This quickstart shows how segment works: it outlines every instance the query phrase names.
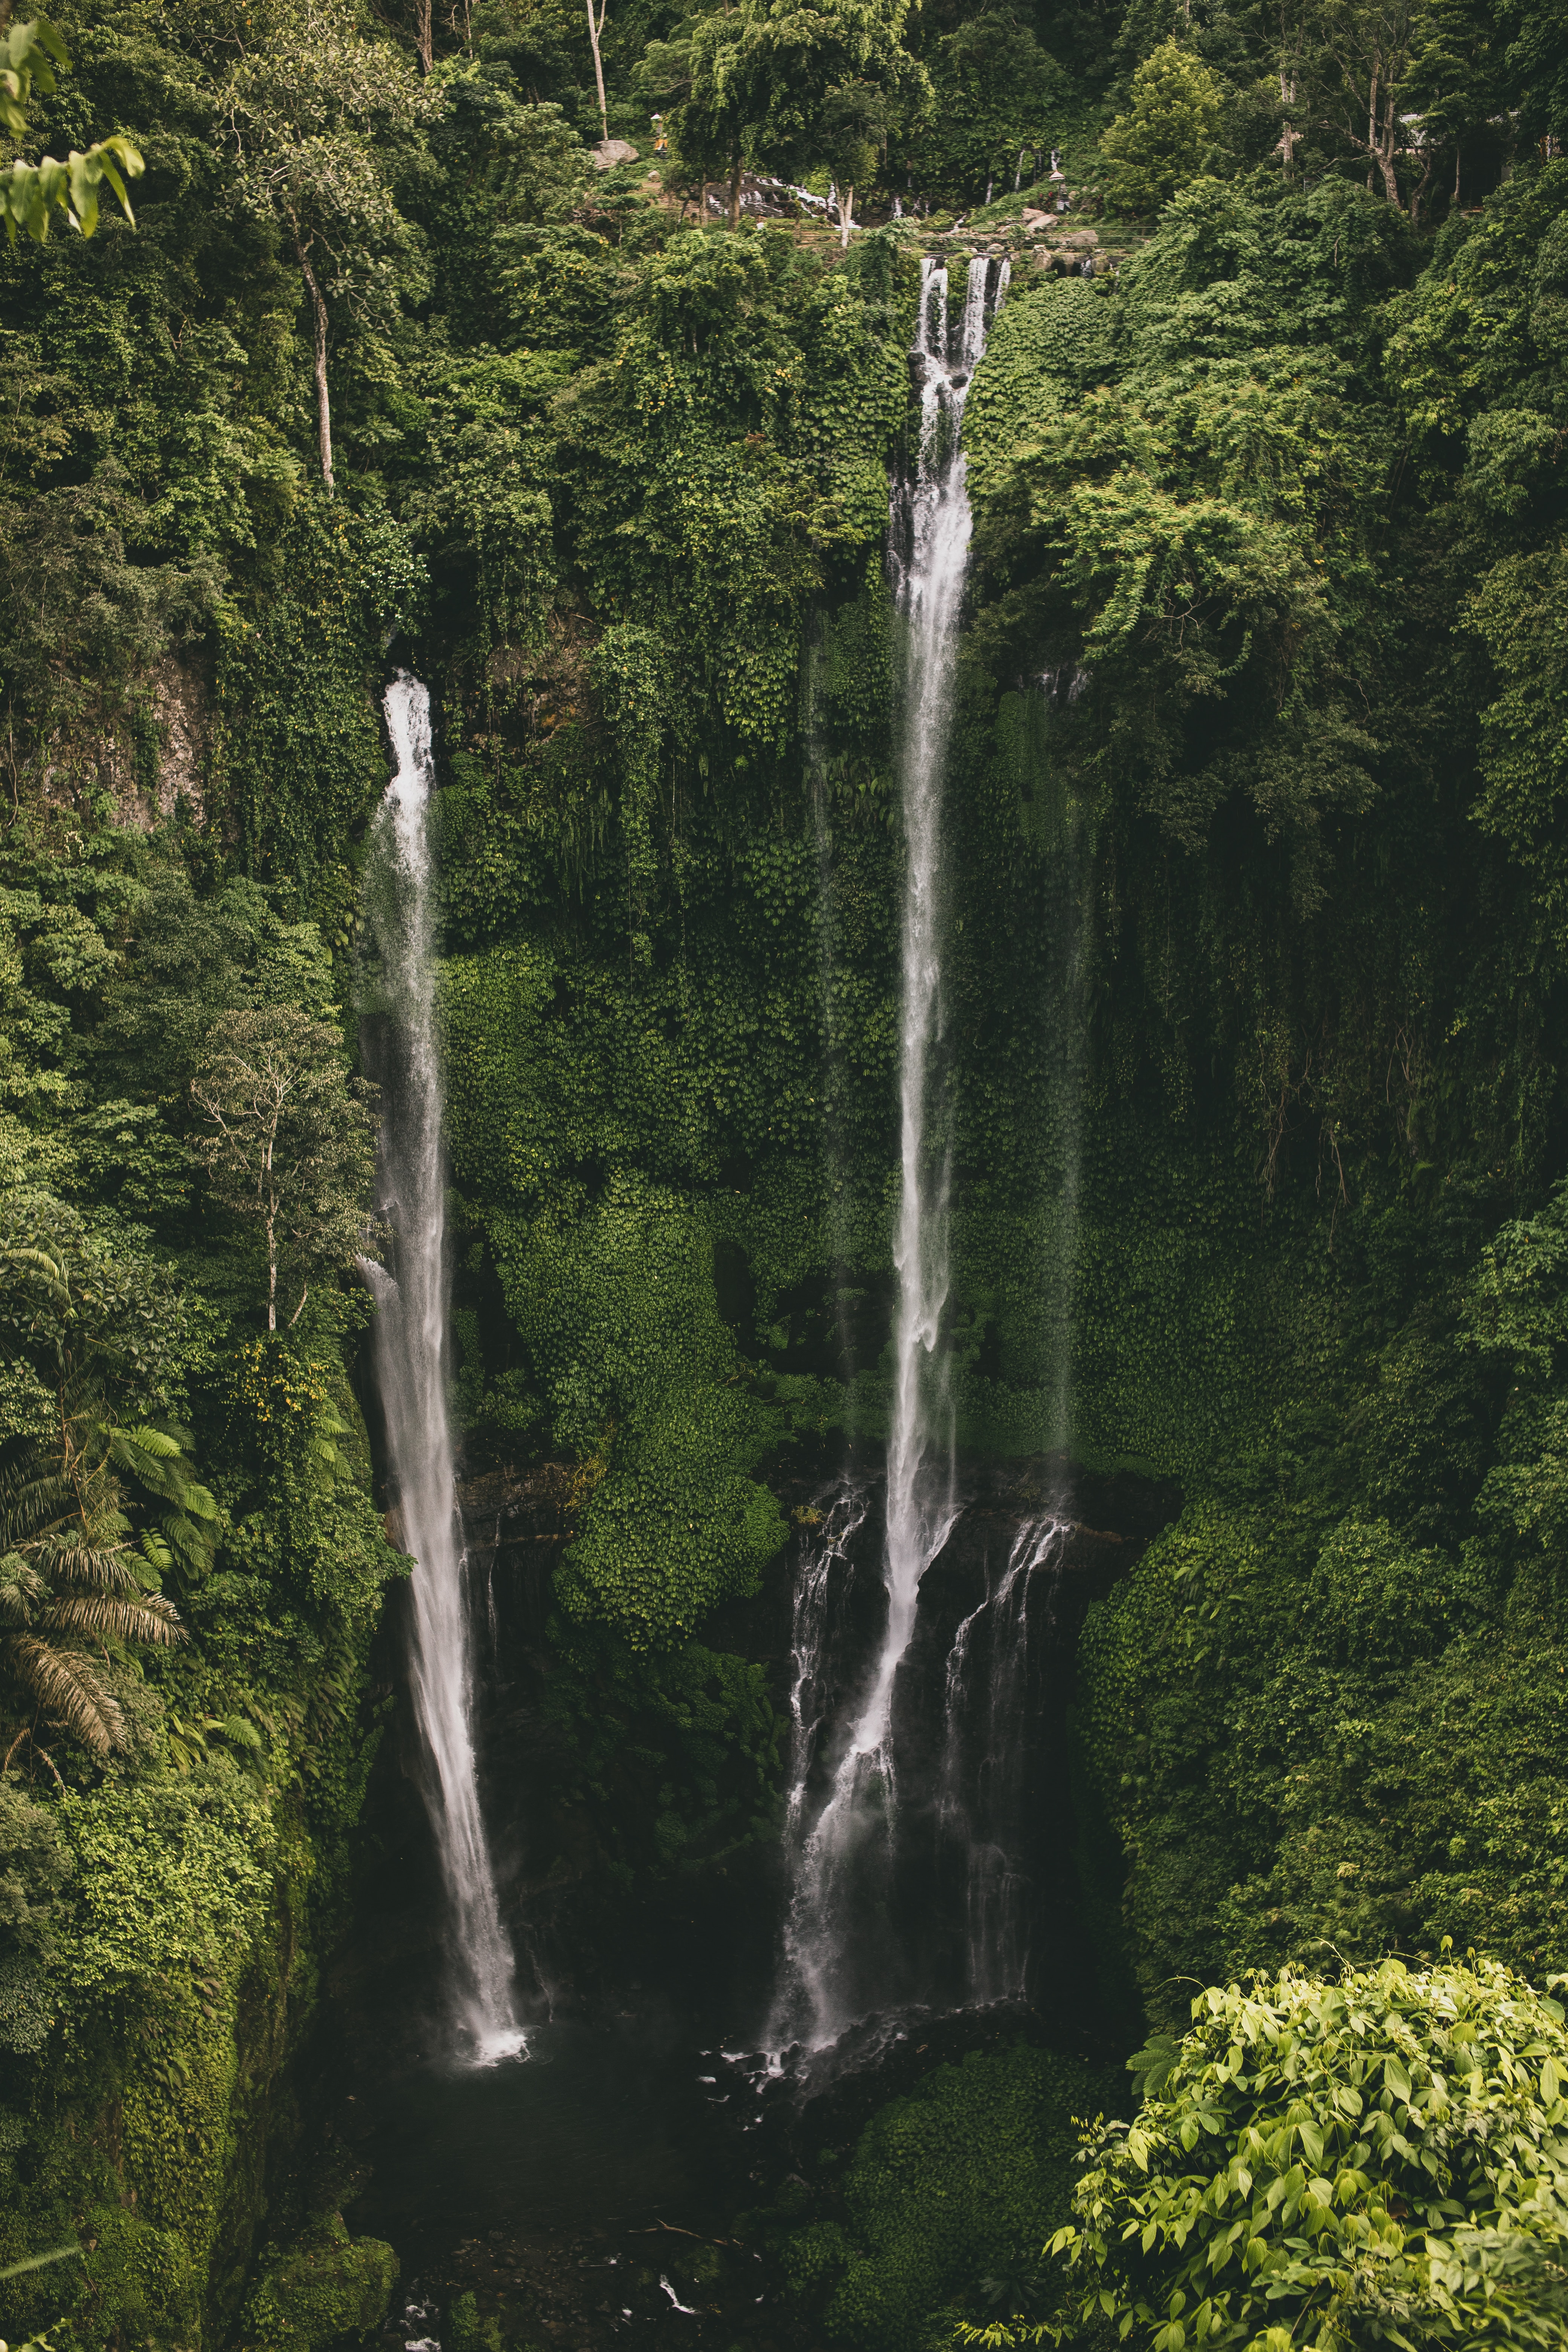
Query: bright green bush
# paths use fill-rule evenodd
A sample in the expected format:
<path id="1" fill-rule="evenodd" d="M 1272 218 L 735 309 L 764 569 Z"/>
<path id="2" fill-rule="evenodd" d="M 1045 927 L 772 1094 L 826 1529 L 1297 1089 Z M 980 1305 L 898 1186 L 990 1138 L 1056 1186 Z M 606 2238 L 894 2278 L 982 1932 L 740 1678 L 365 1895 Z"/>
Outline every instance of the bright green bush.
<path id="1" fill-rule="evenodd" d="M 1282 2352 L 1291 2345 L 1559 2346 L 1567 2319 L 1568 2045 L 1561 2005 L 1493 1962 L 1414 1969 L 1392 1959 L 1331 1982 L 1299 1973 L 1205 1991 L 1194 2000 L 1192 2031 L 1140 2053 L 1148 2096 L 1131 2126 L 1099 2123 L 1084 2132 L 1085 2172 L 1073 2191 L 1074 2218 L 1055 2234 L 1048 2252 L 1064 2264 L 1071 2318 L 1096 2326 L 1103 2316 L 1163 2352 L 1194 2344 Z M 963 2342 L 994 2345 L 1061 2338 L 1062 2328 L 964 2327 Z"/>

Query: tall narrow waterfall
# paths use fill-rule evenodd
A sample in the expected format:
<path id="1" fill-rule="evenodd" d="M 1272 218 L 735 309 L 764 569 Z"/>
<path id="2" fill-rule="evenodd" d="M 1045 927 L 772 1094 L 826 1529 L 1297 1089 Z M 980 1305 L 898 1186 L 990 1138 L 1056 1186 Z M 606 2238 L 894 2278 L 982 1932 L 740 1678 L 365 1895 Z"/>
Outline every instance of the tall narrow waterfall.
<path id="1" fill-rule="evenodd" d="M 969 379 L 984 348 L 988 319 L 1005 291 L 1006 266 L 971 261 L 961 318 L 949 323 L 947 268 L 932 258 L 922 261 L 920 317 L 911 360 L 921 399 L 921 444 L 895 513 L 894 557 L 906 633 L 900 772 L 905 849 L 900 1056 L 900 1199 L 894 1250 L 898 1283 L 884 1549 L 886 1622 L 878 1654 L 823 1809 L 806 1828 L 804 1788 L 799 1793 L 795 1885 L 785 1933 L 785 1970 L 772 2033 L 826 2046 L 862 2007 L 869 1951 L 851 1955 L 858 1922 L 876 1910 L 890 1873 L 898 1825 L 892 1726 L 896 1678 L 913 1633 L 920 1580 L 947 1538 L 956 1515 L 952 1413 L 938 1329 L 948 1290 L 948 1159 L 929 1133 L 941 1025 L 942 792 L 971 520 L 960 432 Z"/>
<path id="2" fill-rule="evenodd" d="M 432 771 L 429 695 L 419 680 L 401 674 L 385 696 L 385 714 L 397 764 L 374 826 L 365 903 L 380 959 L 382 1000 L 390 1025 L 379 1170 L 382 1196 L 395 1235 L 395 1280 L 378 1266 L 367 1269 L 377 1298 L 376 1363 L 405 1548 L 417 1562 L 412 1580 L 411 1682 L 426 1757 L 426 1794 L 449 1901 L 455 2015 L 468 2054 L 486 2063 L 521 2053 L 525 2042 L 515 2011 L 513 1958 L 502 1927 L 479 1804 L 473 1733 L 474 1671 L 471 1627 L 445 1391 L 444 1362 L 448 1297 L 445 1262 L 441 1085 L 436 1036 L 434 935 L 427 813 Z"/>
<path id="3" fill-rule="evenodd" d="M 1030 1841 L 1029 1716 L 1037 1698 L 1032 1687 L 1030 1645 L 1032 1585 L 1037 1572 L 1054 1580 L 1070 1528 L 1067 1521 L 1051 1515 L 1020 1525 L 1000 1577 L 989 1578 L 985 1599 L 959 1625 L 947 1663 L 941 1832 L 961 1853 L 963 1877 L 963 1963 L 967 1999 L 977 2005 L 1024 1999 L 1034 1892 L 1026 1857 Z"/>

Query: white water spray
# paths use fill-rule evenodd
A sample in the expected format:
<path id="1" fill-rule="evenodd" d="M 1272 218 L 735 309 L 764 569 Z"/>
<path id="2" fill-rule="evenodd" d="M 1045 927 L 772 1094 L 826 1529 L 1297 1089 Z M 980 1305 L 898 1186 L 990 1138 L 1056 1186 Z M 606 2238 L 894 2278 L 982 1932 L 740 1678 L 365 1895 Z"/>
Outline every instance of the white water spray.
<path id="1" fill-rule="evenodd" d="M 385 694 L 385 718 L 398 763 L 373 827 L 367 906 L 380 953 L 385 1005 L 396 1034 L 401 1060 L 382 1130 L 378 1167 L 383 1198 L 397 1238 L 397 1280 L 377 1265 L 365 1268 L 378 1303 L 374 1354 L 406 1549 L 413 1555 L 411 1682 L 428 1765 L 426 1793 L 450 1905 L 457 2021 L 468 2054 L 484 2064 L 523 2053 L 527 2043 L 515 2010 L 513 1958 L 500 1918 L 492 1866 L 480 1812 L 473 1736 L 474 1664 L 463 1552 L 444 1382 L 447 1288 L 445 1263 L 441 1086 L 436 1034 L 434 926 L 426 820 L 432 770 L 429 695 L 419 680 L 401 674 Z"/>
<path id="2" fill-rule="evenodd" d="M 970 376 L 984 349 L 988 313 L 1005 293 L 1006 264 L 992 287 L 988 261 L 971 260 L 959 331 L 949 331 L 947 268 L 933 259 L 922 261 L 919 325 L 912 357 L 921 395 L 921 444 L 913 479 L 905 487 L 907 556 L 898 585 L 907 625 L 900 776 L 905 843 L 900 1059 L 900 1203 L 893 1254 L 899 1280 L 884 1559 L 888 1616 L 878 1656 L 826 1802 L 798 1848 L 795 1885 L 785 1930 L 784 1976 L 772 2035 L 802 2037 L 818 2050 L 836 2041 L 855 2014 L 856 1992 L 848 1965 L 855 1916 L 890 1871 L 898 1808 L 891 1733 L 895 1682 L 913 1633 L 921 1579 L 944 1545 L 957 1516 L 952 1410 L 938 1330 L 949 1287 L 947 1159 L 930 1150 L 927 1120 L 941 1031 L 942 810 L 962 601 L 971 530 L 960 430 Z"/>
<path id="3" fill-rule="evenodd" d="M 1028 1864 L 1027 1765 L 1029 1744 L 1031 1585 L 1037 1572 L 1058 1575 L 1071 1524 L 1055 1515 L 1019 1527 L 1005 1569 L 980 1605 L 960 1623 L 949 1655 L 945 1700 L 946 1734 L 941 1827 L 964 1853 L 966 1995 L 974 2005 L 1023 2000 L 1026 1989 L 1033 1889 Z"/>

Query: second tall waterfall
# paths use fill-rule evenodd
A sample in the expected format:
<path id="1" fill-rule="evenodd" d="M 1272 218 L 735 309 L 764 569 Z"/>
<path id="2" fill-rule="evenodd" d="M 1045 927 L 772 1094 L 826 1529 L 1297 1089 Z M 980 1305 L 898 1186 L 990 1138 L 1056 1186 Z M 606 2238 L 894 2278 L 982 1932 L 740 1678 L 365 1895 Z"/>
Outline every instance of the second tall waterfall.
<path id="1" fill-rule="evenodd" d="M 860 1931 L 884 1901 L 897 1833 L 893 1712 L 896 1681 L 913 1633 L 921 1580 L 950 1534 L 956 1512 L 952 1411 L 938 1331 L 948 1292 L 948 1155 L 930 1126 L 941 1039 L 942 795 L 971 520 L 960 431 L 970 377 L 983 352 L 988 322 L 1005 295 L 1008 265 L 972 260 L 962 313 L 950 320 L 946 267 L 931 258 L 921 263 L 921 311 L 911 361 L 921 402 L 921 446 L 895 505 L 894 563 L 906 634 L 900 770 L 905 847 L 900 1065 L 900 1192 L 894 1253 L 898 1279 L 884 1552 L 887 1616 L 879 1653 L 819 1812 L 792 1801 L 795 1885 L 785 1932 L 784 1970 L 770 2038 L 823 2047 L 834 2041 L 871 1998 L 875 1942 Z"/>
<path id="2" fill-rule="evenodd" d="M 404 674 L 387 690 L 384 711 L 397 766 L 374 824 L 365 905 L 380 964 L 380 999 L 387 1027 L 379 1171 L 383 1201 L 395 1237 L 395 1279 L 378 1265 L 365 1268 L 377 1299 L 375 1359 L 405 1546 L 417 1562 L 412 1578 L 411 1686 L 426 1759 L 426 1794 L 447 1895 L 455 2020 L 466 2055 L 485 2064 L 522 2052 L 525 2038 L 516 2014 L 513 1957 L 500 1921 L 492 1865 L 480 1811 L 474 1736 L 475 1676 L 472 1635 L 445 1384 L 447 1308 L 441 1084 L 437 1047 L 432 876 L 427 828 L 432 765 L 429 694 L 418 680 Z"/>

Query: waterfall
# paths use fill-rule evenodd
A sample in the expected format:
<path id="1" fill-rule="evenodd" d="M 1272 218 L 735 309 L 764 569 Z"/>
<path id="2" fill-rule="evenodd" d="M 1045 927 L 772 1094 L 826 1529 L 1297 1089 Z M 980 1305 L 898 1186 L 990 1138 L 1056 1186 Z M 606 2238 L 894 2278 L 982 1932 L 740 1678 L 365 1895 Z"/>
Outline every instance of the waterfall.
<path id="1" fill-rule="evenodd" d="M 1037 1570 L 1056 1576 L 1069 1531 L 1068 1522 L 1052 1516 L 1019 1528 L 1000 1580 L 959 1627 L 949 1654 L 945 1702 L 945 1746 L 940 1835 L 961 1850 L 964 1885 L 964 1956 L 967 1998 L 976 2005 L 1025 1998 L 1033 1880 L 1026 1857 L 1030 1836 L 1029 1726 L 1033 1704 L 1029 1634 L 1032 1585 Z"/>
<path id="2" fill-rule="evenodd" d="M 971 527 L 960 431 L 970 376 L 984 350 L 988 318 L 1005 293 L 1007 271 L 972 259 L 957 332 L 950 322 L 946 266 L 924 259 L 912 366 L 921 398 L 921 438 L 916 462 L 900 488 L 892 556 L 906 626 L 900 771 L 905 848 L 900 1070 L 901 1191 L 893 1254 L 898 1280 L 883 1566 L 887 1613 L 879 1650 L 824 1806 L 807 1829 L 804 1779 L 792 1801 L 795 1876 L 785 1931 L 784 1975 L 771 2032 L 802 2036 L 819 2050 L 836 2040 L 857 2011 L 858 1989 L 851 1951 L 858 1921 L 877 1906 L 890 1880 L 898 1822 L 892 1721 L 896 1678 L 913 1633 L 921 1580 L 946 1541 L 957 1515 L 952 1411 L 938 1333 L 949 1287 L 947 1155 L 931 1148 L 928 1127 L 941 1035 L 942 808 L 962 602 Z"/>
<path id="3" fill-rule="evenodd" d="M 379 1186 L 395 1239 L 396 1280 L 377 1265 L 365 1268 L 377 1300 L 375 1358 L 405 1547 L 417 1561 L 412 1579 L 411 1684 L 426 1759 L 426 1794 L 449 1903 L 455 2018 L 468 2054 L 486 2064 L 523 2052 L 525 2040 L 515 2012 L 513 1958 L 502 1927 L 479 1804 L 473 1733 L 475 1662 L 443 1371 L 448 1301 L 445 1263 L 441 1086 L 436 1028 L 434 928 L 427 819 L 432 764 L 428 693 L 420 681 L 402 673 L 386 692 L 384 709 L 397 765 L 372 829 L 365 905 L 380 957 L 383 1000 L 396 1040 L 395 1081 L 386 1087 L 379 1155 Z"/>

